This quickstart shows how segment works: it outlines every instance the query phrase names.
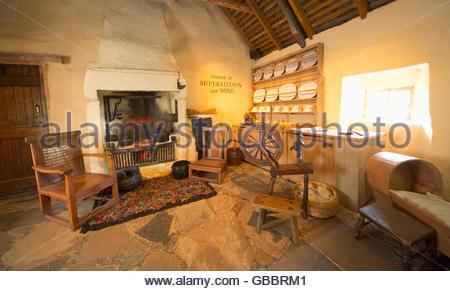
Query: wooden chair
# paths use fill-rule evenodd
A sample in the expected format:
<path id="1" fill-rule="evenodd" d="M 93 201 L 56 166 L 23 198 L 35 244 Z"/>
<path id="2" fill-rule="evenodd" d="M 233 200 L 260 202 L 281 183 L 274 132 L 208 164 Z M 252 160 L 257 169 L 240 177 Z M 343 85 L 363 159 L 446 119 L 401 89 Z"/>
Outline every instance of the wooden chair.
<path id="1" fill-rule="evenodd" d="M 226 173 L 227 167 L 226 160 L 227 162 L 227 152 L 226 148 L 228 136 L 228 128 L 221 128 L 203 127 L 202 131 L 203 151 L 203 158 L 193 163 L 189 164 L 189 176 L 194 178 L 207 181 L 221 184 Z M 193 175 L 193 171 L 212 173 L 217 174 L 217 179 L 210 178 Z M 208 157 L 207 142 L 207 138 L 208 132 L 211 140 L 210 145 L 210 150 L 211 154 Z M 222 139 L 223 143 L 220 143 L 220 139 Z"/>
<path id="2" fill-rule="evenodd" d="M 119 196 L 117 180 L 114 162 L 111 155 L 87 153 L 82 153 L 80 142 L 80 131 L 74 131 L 55 135 L 27 137 L 24 141 L 30 144 L 33 163 L 36 179 L 41 211 L 43 218 L 50 220 L 71 228 L 73 231 L 79 228 L 90 218 L 94 215 L 116 204 L 119 200 Z M 81 217 L 78 216 L 77 207 L 77 202 L 87 198 L 106 199 L 93 196 L 102 190 L 112 186 L 112 199 L 106 198 L 107 202 L 101 206 L 96 208 L 87 214 Z M 108 158 L 110 162 L 110 174 L 95 174 L 86 172 L 83 157 Z M 52 211 L 51 198 L 66 201 L 68 212 L 68 220 L 58 216 Z"/>
<path id="3" fill-rule="evenodd" d="M 311 163 L 304 163 L 300 165 L 296 164 L 289 164 L 279 165 L 273 158 L 267 150 L 260 146 L 260 149 L 262 153 L 269 162 L 271 169 L 270 168 L 271 179 L 269 184 L 268 195 L 260 194 L 257 195 L 254 200 L 254 204 L 259 208 L 256 232 L 259 234 L 263 225 L 267 211 L 282 213 L 288 215 L 291 227 L 293 244 L 298 245 L 298 230 L 296 218 L 301 215 L 303 218 L 307 218 L 308 212 L 308 192 L 309 174 L 313 174 L 313 168 Z M 295 200 L 292 192 L 290 199 L 273 196 L 273 190 L 277 176 L 282 176 L 285 175 L 304 175 L 304 193 L 302 201 Z"/>

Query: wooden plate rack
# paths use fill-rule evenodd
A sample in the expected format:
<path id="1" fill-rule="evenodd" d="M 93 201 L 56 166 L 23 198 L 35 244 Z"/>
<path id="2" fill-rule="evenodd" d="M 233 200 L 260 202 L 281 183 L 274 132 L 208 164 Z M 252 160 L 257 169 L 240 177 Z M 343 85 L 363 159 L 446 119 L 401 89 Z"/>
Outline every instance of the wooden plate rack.
<path id="1" fill-rule="evenodd" d="M 253 102 L 253 96 L 251 97 L 253 106 L 260 106 L 262 105 L 271 107 L 271 113 L 265 113 L 265 117 L 268 118 L 270 123 L 278 122 L 279 119 L 290 122 L 301 123 L 309 123 L 315 126 L 322 126 L 323 100 L 324 96 L 323 81 L 323 61 L 324 47 L 323 43 L 318 43 L 294 52 L 266 63 L 261 64 L 253 68 L 252 74 L 253 86 L 253 91 L 260 89 L 268 90 L 274 88 L 280 88 L 283 84 L 294 83 L 298 89 L 302 84 L 313 82 L 317 82 L 317 93 L 316 97 L 304 99 L 299 99 L 297 95 L 294 99 L 285 101 L 277 99 L 276 101 Z M 295 71 L 290 73 L 286 72 L 279 76 L 273 76 L 269 79 L 262 79 L 256 82 L 253 77 L 257 74 L 263 74 L 267 71 L 272 70 L 291 64 L 296 62 L 300 62 L 299 68 Z M 315 104 L 315 112 L 273 112 L 273 105 L 285 105 L 292 106 L 297 105 L 301 106 L 307 104 Z M 314 66 L 306 68 L 301 66 L 301 62 L 315 57 L 317 57 L 317 62 Z M 261 112 L 252 112 L 248 112 L 256 119 L 261 118 Z M 315 55 L 304 57 L 303 55 L 311 51 L 315 51 Z"/>

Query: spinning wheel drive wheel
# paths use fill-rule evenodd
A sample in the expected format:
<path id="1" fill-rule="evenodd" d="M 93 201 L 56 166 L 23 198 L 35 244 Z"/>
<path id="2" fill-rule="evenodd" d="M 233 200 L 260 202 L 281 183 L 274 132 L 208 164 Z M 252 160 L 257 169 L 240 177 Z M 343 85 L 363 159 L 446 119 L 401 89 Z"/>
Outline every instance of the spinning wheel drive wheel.
<path id="1" fill-rule="evenodd" d="M 244 130 L 241 140 L 241 148 L 247 161 L 255 165 L 262 166 L 271 166 L 270 162 L 267 159 L 261 149 L 262 148 L 268 152 L 275 161 L 278 161 L 283 152 L 283 141 L 280 133 L 275 126 L 272 126 L 262 123 L 253 124 Z"/>

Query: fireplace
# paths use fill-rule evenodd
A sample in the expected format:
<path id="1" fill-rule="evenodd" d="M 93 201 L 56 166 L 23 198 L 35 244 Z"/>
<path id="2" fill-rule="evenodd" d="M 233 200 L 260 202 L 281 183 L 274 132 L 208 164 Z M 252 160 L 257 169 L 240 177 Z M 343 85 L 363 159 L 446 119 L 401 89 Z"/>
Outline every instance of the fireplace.
<path id="1" fill-rule="evenodd" d="M 89 152 L 111 152 L 114 156 L 115 164 L 118 169 L 133 166 L 140 166 L 142 175 L 147 178 L 169 174 L 172 162 L 178 160 L 196 161 L 195 142 L 190 144 L 186 142 L 192 134 L 188 128 L 184 128 L 182 135 L 177 133 L 175 129 L 180 123 L 190 123 L 186 116 L 186 90 L 178 87 L 179 76 L 178 72 L 170 72 L 139 70 L 91 68 L 87 71 L 85 82 L 85 93 L 88 101 L 87 108 L 87 117 L 89 121 L 99 125 L 100 132 L 97 147 L 88 149 Z M 108 171 L 106 164 L 90 158 L 87 165 L 91 171 L 100 172 Z M 189 146 L 178 147 L 177 144 L 189 144 Z"/>
<path id="2" fill-rule="evenodd" d="M 174 92 L 143 91 L 109 91 L 99 90 L 98 94 L 102 104 L 105 127 L 105 150 L 113 154 L 116 168 L 119 169 L 130 167 L 149 165 L 168 162 L 175 160 L 175 147 L 176 141 L 175 128 L 174 124 L 178 121 L 177 102 Z"/>

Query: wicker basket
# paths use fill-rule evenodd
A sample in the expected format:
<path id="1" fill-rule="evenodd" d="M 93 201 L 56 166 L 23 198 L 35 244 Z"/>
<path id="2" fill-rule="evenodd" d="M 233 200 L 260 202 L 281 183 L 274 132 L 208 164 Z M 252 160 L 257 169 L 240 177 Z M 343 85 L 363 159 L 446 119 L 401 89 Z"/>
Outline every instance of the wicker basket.
<path id="1" fill-rule="evenodd" d="M 308 214 L 314 217 L 323 218 L 328 218 L 333 216 L 337 214 L 338 209 L 337 194 L 334 188 L 327 184 L 319 182 L 314 181 L 310 181 L 308 185 L 309 185 L 308 196 Z M 303 195 L 303 182 L 299 182 L 293 186 L 293 195 L 295 199 L 302 201 Z"/>

